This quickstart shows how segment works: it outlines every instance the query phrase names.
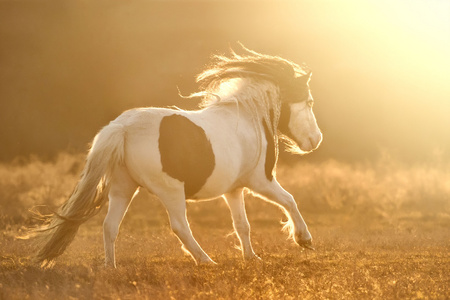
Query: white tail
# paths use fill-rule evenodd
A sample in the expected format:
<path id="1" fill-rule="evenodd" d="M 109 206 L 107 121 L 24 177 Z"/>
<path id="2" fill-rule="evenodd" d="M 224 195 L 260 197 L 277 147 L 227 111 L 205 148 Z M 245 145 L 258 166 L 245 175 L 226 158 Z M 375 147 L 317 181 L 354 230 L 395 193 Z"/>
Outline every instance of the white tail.
<path id="1" fill-rule="evenodd" d="M 36 255 L 36 261 L 42 264 L 42 266 L 50 266 L 56 257 L 61 255 L 74 238 L 80 225 L 88 219 L 98 213 L 107 200 L 111 175 L 116 165 L 123 162 L 125 133 L 121 124 L 112 122 L 103 128 L 95 137 L 91 148 L 88 154 L 84 170 L 78 183 L 72 194 L 66 202 L 60 207 L 58 211 L 50 215 L 40 216 L 44 221 L 44 224 L 37 228 L 35 228 L 30 236 L 35 235 L 38 237 L 39 251 Z"/>

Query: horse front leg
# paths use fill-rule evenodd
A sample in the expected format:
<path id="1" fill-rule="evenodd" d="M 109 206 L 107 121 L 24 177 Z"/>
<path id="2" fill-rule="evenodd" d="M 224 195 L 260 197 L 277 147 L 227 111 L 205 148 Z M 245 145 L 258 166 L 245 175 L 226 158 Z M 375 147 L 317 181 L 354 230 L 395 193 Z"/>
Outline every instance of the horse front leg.
<path id="1" fill-rule="evenodd" d="M 286 224 L 286 227 L 289 231 L 289 233 L 297 244 L 304 248 L 315 250 L 312 246 L 312 238 L 307 226 L 302 216 L 292 195 L 282 188 L 280 184 L 273 177 L 272 181 L 266 181 L 263 183 L 255 185 L 251 187 L 252 191 L 269 201 L 281 206 L 289 220 Z"/>
<path id="2" fill-rule="evenodd" d="M 245 260 L 258 259 L 260 258 L 254 253 L 251 243 L 250 238 L 250 225 L 248 221 L 246 213 L 243 193 L 243 189 L 238 189 L 230 193 L 225 194 L 224 198 L 229 207 L 231 214 L 233 222 L 233 226 L 238 237 L 240 241 L 242 253 Z"/>

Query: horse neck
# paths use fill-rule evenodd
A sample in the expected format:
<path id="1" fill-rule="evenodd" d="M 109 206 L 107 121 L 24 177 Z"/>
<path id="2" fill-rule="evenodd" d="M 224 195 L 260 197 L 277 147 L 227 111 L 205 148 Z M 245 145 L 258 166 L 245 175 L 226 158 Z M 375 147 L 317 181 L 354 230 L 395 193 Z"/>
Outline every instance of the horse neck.
<path id="1" fill-rule="evenodd" d="M 278 156 L 278 143 L 277 128 L 280 116 L 281 106 L 279 99 L 279 90 L 272 84 L 266 84 L 259 86 L 256 84 L 250 84 L 234 90 L 231 94 L 228 89 L 221 93 L 216 93 L 220 100 L 210 107 L 218 119 L 227 118 L 230 120 L 230 126 L 235 126 L 237 134 L 242 136 L 242 140 L 248 139 L 253 140 L 256 152 L 255 161 L 256 165 L 261 158 L 261 154 L 268 149 L 263 149 L 265 142 L 275 148 L 275 156 Z"/>
<path id="2" fill-rule="evenodd" d="M 238 113 L 243 111 L 247 113 L 248 117 L 252 120 L 257 122 L 262 126 L 263 121 L 267 125 L 272 136 L 276 136 L 279 119 L 281 111 L 280 94 L 279 88 L 273 83 L 269 81 L 249 78 L 235 78 L 223 83 L 222 83 L 214 94 L 217 94 L 219 100 L 215 103 L 224 104 L 233 103 L 238 109 Z"/>

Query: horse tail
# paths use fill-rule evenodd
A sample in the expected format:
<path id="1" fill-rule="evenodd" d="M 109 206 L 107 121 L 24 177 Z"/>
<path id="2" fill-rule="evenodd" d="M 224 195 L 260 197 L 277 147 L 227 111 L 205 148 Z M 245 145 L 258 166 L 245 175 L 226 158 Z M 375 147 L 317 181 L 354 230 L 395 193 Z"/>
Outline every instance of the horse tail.
<path id="1" fill-rule="evenodd" d="M 68 200 L 55 212 L 49 215 L 39 215 L 44 222 L 41 226 L 33 230 L 37 238 L 39 250 L 34 259 L 44 267 L 51 267 L 54 263 L 55 258 L 62 254 L 67 247 L 73 240 L 81 224 L 98 213 L 103 206 L 107 201 L 112 173 L 116 165 L 123 163 L 125 135 L 124 128 L 122 124 L 112 122 L 103 128 L 96 136 L 88 153 L 85 166 L 78 183 Z"/>

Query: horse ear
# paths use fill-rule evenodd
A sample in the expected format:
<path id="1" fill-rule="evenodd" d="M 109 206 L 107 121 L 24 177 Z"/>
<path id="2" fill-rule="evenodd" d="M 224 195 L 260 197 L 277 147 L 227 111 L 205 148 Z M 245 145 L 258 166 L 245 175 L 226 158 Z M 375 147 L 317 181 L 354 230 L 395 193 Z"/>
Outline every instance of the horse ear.
<path id="1" fill-rule="evenodd" d="M 312 73 L 312 71 L 308 71 L 308 73 L 297 78 L 298 82 L 302 84 L 303 85 L 304 85 L 308 84 L 311 79 Z"/>
<path id="2" fill-rule="evenodd" d="M 308 72 L 306 75 L 308 78 L 307 83 L 308 85 L 310 81 L 312 76 L 312 71 L 311 70 L 309 71 Z"/>

